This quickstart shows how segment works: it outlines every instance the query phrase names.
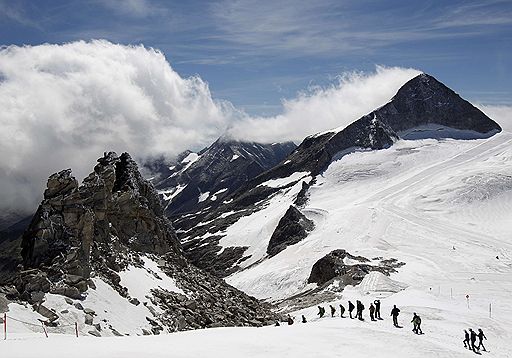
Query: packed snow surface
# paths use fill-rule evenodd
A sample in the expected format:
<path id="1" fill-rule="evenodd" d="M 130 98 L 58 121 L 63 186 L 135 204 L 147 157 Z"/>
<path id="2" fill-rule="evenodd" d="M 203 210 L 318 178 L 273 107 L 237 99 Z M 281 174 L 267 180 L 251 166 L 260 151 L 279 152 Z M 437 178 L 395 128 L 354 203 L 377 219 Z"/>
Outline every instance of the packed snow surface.
<path id="1" fill-rule="evenodd" d="M 162 190 L 158 191 L 159 194 L 163 196 L 164 201 L 172 201 L 174 197 L 175 197 L 185 189 L 186 185 L 178 185 L 177 187 L 169 188 L 171 189 Z"/>
<path id="2" fill-rule="evenodd" d="M 120 284 L 125 287 L 128 287 L 130 296 L 139 299 L 141 302 L 145 300 L 152 290 L 158 288 L 173 292 L 176 292 L 184 295 L 185 294 L 181 289 L 177 287 L 174 279 L 168 276 L 160 269 L 155 261 L 147 257 L 143 257 L 143 266 L 141 267 L 131 265 L 125 270 L 119 273 L 121 280 Z"/>
<path id="3" fill-rule="evenodd" d="M 277 188 L 290 184 L 306 177 L 311 173 L 307 172 L 295 172 L 288 177 L 269 180 L 260 184 L 268 187 Z M 310 179 L 311 181 L 311 178 L 309 178 L 308 183 Z"/>
<path id="4" fill-rule="evenodd" d="M 204 201 L 207 200 L 210 195 L 210 194 L 209 190 L 208 192 L 202 193 L 199 195 L 198 200 L 199 203 Z"/>
<path id="5" fill-rule="evenodd" d="M 399 322 L 404 328 L 393 328 L 389 313 L 392 306 L 390 299 L 383 299 L 382 321 L 371 322 L 366 314 L 364 322 L 339 317 L 339 312 L 334 318 L 326 317 L 319 319 L 316 315 L 317 307 L 295 312 L 296 323 L 291 326 L 286 325 L 257 328 L 219 328 L 182 332 L 158 336 L 112 337 L 101 338 L 51 334 L 47 340 L 42 333 L 22 333 L 12 334 L 7 341 L 0 342 L 0 348 L 5 356 L 11 358 L 23 358 L 27 357 L 50 358 L 69 357 L 71 351 L 74 358 L 134 358 L 145 357 L 160 358 L 175 357 L 184 358 L 207 357 L 249 357 L 253 358 L 284 357 L 298 358 L 305 357 L 345 357 L 362 358 L 373 357 L 386 358 L 407 357 L 414 358 L 437 357 L 466 357 L 474 355 L 462 346 L 463 328 L 481 327 L 489 339 L 484 343 L 490 352 L 482 354 L 491 357 L 510 357 L 512 353 L 509 343 L 511 337 L 508 323 L 485 317 L 485 313 L 478 310 L 468 310 L 464 303 L 416 290 L 398 294 L 391 300 L 401 308 Z M 423 336 L 412 334 L 410 321 L 413 312 L 421 312 Z M 300 318 L 303 313 L 309 322 L 300 324 Z M 332 302 L 337 308 L 340 302 L 346 305 L 346 301 Z"/>

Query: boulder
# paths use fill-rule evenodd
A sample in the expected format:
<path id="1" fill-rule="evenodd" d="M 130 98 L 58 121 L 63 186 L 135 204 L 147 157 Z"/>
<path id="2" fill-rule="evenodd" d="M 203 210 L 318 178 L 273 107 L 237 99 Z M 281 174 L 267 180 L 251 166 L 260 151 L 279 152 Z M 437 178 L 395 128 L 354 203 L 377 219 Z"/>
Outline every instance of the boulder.
<path id="1" fill-rule="evenodd" d="M 89 308 L 84 308 L 83 310 L 85 314 L 90 314 L 88 315 L 94 316 L 96 315 L 95 311 Z"/>
<path id="2" fill-rule="evenodd" d="M 101 337 L 101 333 L 95 330 L 90 330 L 92 331 L 88 331 L 88 335 L 89 334 L 96 337 Z"/>

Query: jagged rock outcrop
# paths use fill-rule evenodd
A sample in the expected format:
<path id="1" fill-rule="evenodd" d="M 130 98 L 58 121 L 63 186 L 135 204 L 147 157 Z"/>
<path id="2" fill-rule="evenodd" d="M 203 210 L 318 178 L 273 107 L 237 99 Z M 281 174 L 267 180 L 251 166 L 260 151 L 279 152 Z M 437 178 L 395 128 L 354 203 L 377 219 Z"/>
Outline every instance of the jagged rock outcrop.
<path id="1" fill-rule="evenodd" d="M 272 323 L 280 317 L 272 312 L 269 305 L 264 304 L 189 264 L 183 255 L 182 250 L 170 221 L 165 217 L 158 193 L 150 182 L 143 179 L 130 155 L 124 152 L 120 157 L 111 151 L 100 158 L 92 173 L 80 185 L 68 169 L 50 176 L 44 198 L 23 237 L 21 255 L 23 266 L 6 282 L 15 286 L 8 291 L 8 298 L 26 301 L 34 305 L 35 310 L 47 311 L 40 308 L 46 293 L 62 295 L 75 300 L 86 299 L 89 290 L 96 289 L 93 278 L 104 281 L 125 298 L 127 305 L 139 305 L 140 301 L 133 297 L 121 281 L 120 272 L 130 267 L 142 267 L 142 257 L 150 257 L 171 277 L 185 294 L 155 289 L 149 297 L 163 312 L 148 308 L 148 321 L 153 326 L 152 333 L 205 327 L 235 325 L 260 325 Z M 52 315 L 51 322 L 59 320 Z"/>
<path id="2" fill-rule="evenodd" d="M 295 244 L 299 242 L 306 237 L 308 233 L 314 229 L 314 222 L 308 219 L 295 207 L 291 205 L 279 222 L 271 237 L 266 251 L 269 256 L 273 256 L 284 250 L 288 246 Z"/>
<path id="3" fill-rule="evenodd" d="M 372 271 L 378 271 L 389 276 L 390 273 L 396 272 L 396 268 L 404 265 L 394 260 L 382 260 L 379 265 L 371 264 L 369 259 L 361 256 L 355 256 L 342 249 L 338 249 L 331 252 L 317 261 L 313 266 L 310 275 L 308 279 L 308 283 L 315 283 L 319 285 L 323 285 L 336 278 L 340 280 L 343 286 L 350 285 L 356 285 L 362 281 L 366 274 Z M 360 263 L 348 263 L 348 260 L 358 262 Z"/>
<path id="4" fill-rule="evenodd" d="M 88 289 L 88 282 L 92 269 L 109 276 L 111 270 L 118 271 L 124 266 L 117 256 L 129 251 L 160 254 L 174 252 L 177 261 L 181 256 L 181 248 L 169 221 L 164 216 L 157 192 L 150 183 L 143 179 L 130 155 L 125 153 L 118 157 L 115 153 L 111 152 L 100 158 L 92 173 L 79 185 L 69 169 L 54 174 L 49 178 L 42 202 L 23 236 L 21 244 L 21 253 L 24 269 L 18 276 L 16 286 L 22 298 L 32 301 L 41 295 L 37 292 L 49 292 L 61 294 L 74 298 L 80 298 L 82 293 Z M 43 266 L 45 270 L 34 270 Z"/>

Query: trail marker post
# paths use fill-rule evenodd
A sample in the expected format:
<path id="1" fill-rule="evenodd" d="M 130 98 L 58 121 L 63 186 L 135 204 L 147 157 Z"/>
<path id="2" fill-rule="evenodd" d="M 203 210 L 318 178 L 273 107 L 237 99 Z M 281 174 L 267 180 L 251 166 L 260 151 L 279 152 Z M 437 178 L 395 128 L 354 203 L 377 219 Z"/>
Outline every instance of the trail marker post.
<path id="1" fill-rule="evenodd" d="M 468 309 L 470 309 L 470 305 L 469 300 L 470 297 L 468 293 L 466 296 L 467 304 Z"/>
<path id="2" fill-rule="evenodd" d="M 48 338 L 48 334 L 46 328 L 43 321 L 42 323 L 41 321 L 41 324 L 43 329 L 44 335 L 45 333 L 46 338 Z"/>
<path id="3" fill-rule="evenodd" d="M 78 325 L 76 321 L 75 324 L 75 329 L 76 337 L 79 337 L 78 329 Z"/>
<path id="4" fill-rule="evenodd" d="M 7 338 L 7 316 L 5 312 L 4 314 L 3 320 L 4 332 L 4 340 L 8 339 Z"/>
<path id="5" fill-rule="evenodd" d="M 489 318 L 492 318 L 492 305 L 493 304 L 489 303 Z"/>

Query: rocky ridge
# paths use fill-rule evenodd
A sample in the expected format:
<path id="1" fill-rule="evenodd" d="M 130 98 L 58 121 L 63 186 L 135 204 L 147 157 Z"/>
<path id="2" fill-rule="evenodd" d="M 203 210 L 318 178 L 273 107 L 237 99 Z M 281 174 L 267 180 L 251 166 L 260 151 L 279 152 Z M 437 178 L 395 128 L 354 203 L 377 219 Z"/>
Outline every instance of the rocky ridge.
<path id="1" fill-rule="evenodd" d="M 151 333 L 217 326 L 240 325 L 260 325 L 273 323 L 279 316 L 273 313 L 268 305 L 246 295 L 214 277 L 189 264 L 185 258 L 171 223 L 164 215 L 158 194 L 152 184 L 142 178 L 135 163 L 127 153 L 118 156 L 111 151 L 100 158 L 92 173 L 80 185 L 68 169 L 50 176 L 43 200 L 21 240 L 21 252 L 18 258 L 18 266 L 13 274 L 3 276 L 2 290 L 10 300 L 28 302 L 53 325 L 59 325 L 59 314 L 46 307 L 45 297 L 48 293 L 64 296 L 78 303 L 86 299 L 91 290 L 95 290 L 97 280 L 107 283 L 130 305 L 140 305 L 124 285 L 119 274 L 132 267 L 142 267 L 142 258 L 150 258 L 158 263 L 161 270 L 174 280 L 181 293 L 160 289 L 152 289 L 146 318 L 151 324 Z"/>

